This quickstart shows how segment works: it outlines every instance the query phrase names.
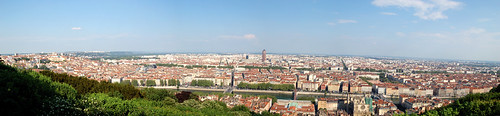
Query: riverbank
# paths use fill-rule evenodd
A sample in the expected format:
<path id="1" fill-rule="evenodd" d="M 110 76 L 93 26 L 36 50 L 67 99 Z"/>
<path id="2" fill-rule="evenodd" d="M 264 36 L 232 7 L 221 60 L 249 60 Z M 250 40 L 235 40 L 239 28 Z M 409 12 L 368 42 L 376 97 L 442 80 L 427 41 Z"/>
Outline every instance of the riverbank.
<path id="1" fill-rule="evenodd" d="M 240 89 L 234 89 L 233 92 L 236 93 L 260 93 L 279 94 L 286 94 L 291 95 L 294 93 L 291 91 L 284 91 L 266 90 L 258 90 Z M 176 86 L 162 86 L 160 87 L 154 87 L 152 88 L 163 89 L 176 89 L 183 90 L 202 91 L 223 92 L 227 89 L 211 89 L 205 88 L 187 87 L 181 87 L 177 88 Z M 298 92 L 297 95 L 302 96 L 328 96 L 343 97 L 347 97 L 347 94 L 333 93 L 326 93 L 326 94 L 322 92 Z M 349 94 L 352 96 L 361 96 L 364 94 Z"/>

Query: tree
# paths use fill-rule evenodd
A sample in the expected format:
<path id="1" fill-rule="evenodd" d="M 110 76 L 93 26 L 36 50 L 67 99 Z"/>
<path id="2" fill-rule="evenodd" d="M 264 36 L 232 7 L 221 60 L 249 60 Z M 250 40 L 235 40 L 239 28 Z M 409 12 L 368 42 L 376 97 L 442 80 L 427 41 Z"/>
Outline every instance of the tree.
<path id="1" fill-rule="evenodd" d="M 168 82 L 168 86 L 175 86 L 180 84 L 178 83 L 179 81 L 175 79 L 169 79 Z"/>
<path id="2" fill-rule="evenodd" d="M 136 80 L 132 80 L 131 84 L 134 86 L 139 86 L 138 81 Z"/>
<path id="3" fill-rule="evenodd" d="M 133 85 L 132 84 L 130 80 L 124 80 L 120 82 L 122 83 L 121 84 L 129 85 Z"/>
<path id="4" fill-rule="evenodd" d="M 146 86 L 156 86 L 156 82 L 153 80 L 147 80 L 146 82 Z"/>

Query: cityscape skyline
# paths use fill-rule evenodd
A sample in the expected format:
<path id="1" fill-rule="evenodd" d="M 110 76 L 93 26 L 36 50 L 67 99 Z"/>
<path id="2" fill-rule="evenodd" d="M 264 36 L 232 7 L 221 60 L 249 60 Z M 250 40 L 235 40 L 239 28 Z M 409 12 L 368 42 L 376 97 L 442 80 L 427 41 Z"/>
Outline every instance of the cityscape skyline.
<path id="1" fill-rule="evenodd" d="M 486 1 L 476 2 L 457 0 L 419 0 L 411 1 L 377 0 L 366 0 L 358 2 L 334 1 L 290 1 L 286 3 L 281 1 L 200 1 L 196 2 L 176 1 L 67 1 L 54 3 L 35 1 L 2 1 L 0 5 L 0 12 L 5 15 L 0 16 L 0 40 L 3 44 L 0 48 L 0 54 L 52 52 L 81 51 L 135 51 L 158 52 L 204 52 L 227 53 L 251 53 L 264 49 L 278 53 L 374 56 L 386 56 L 488 61 L 500 61 L 500 55 L 497 51 L 500 47 L 498 22 L 499 16 L 494 12 L 499 1 Z"/>

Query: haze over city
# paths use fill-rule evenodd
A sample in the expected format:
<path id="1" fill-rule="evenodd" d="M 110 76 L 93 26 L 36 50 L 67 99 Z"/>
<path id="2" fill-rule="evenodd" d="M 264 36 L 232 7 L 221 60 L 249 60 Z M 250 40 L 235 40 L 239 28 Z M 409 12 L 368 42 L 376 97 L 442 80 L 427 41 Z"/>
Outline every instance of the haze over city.
<path id="1" fill-rule="evenodd" d="M 158 52 L 205 52 L 228 53 L 255 53 L 265 48 L 271 53 L 323 54 L 332 55 L 394 56 L 428 58 L 468 60 L 500 61 L 500 36 L 498 8 L 500 1 L 491 0 L 475 1 L 451 0 L 416 0 L 408 1 L 380 0 L 342 1 L 304 0 L 282 1 L 268 1 L 264 0 L 250 1 L 115 1 L 60 1 L 56 2 L 38 1 L 0 1 L 0 8 L 0 54 L 78 51 L 135 51 Z"/>

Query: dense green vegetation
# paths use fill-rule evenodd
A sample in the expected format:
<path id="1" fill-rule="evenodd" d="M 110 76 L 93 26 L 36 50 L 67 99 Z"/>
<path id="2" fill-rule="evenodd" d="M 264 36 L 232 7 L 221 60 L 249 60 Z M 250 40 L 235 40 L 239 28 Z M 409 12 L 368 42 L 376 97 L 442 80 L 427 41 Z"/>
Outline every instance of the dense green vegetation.
<path id="1" fill-rule="evenodd" d="M 137 98 L 141 97 L 139 90 L 138 90 L 134 87 L 130 85 L 114 83 L 104 82 L 99 82 L 94 80 L 90 80 L 86 78 L 77 77 L 68 75 L 69 74 L 60 74 L 49 71 L 40 71 L 39 73 L 46 76 L 51 77 L 51 80 L 56 82 L 65 83 L 66 83 L 70 85 L 78 91 L 78 94 L 83 95 L 90 93 L 103 93 L 118 92 L 124 96 L 124 98 L 128 99 Z"/>
<path id="2" fill-rule="evenodd" d="M 374 85 L 372 83 L 367 80 L 374 80 L 372 78 L 362 77 L 358 77 L 361 79 L 366 82 L 371 86 Z"/>
<path id="3" fill-rule="evenodd" d="M 51 70 L 45 65 L 41 65 L 40 67 L 36 65 L 32 68 L 35 69 L 47 70 Z"/>
<path id="4" fill-rule="evenodd" d="M 173 86 L 180 85 L 180 84 L 179 80 L 173 79 L 169 79 L 167 85 L 169 86 Z"/>
<path id="5" fill-rule="evenodd" d="M 447 71 L 412 71 L 412 73 L 447 73 Z"/>
<path id="6" fill-rule="evenodd" d="M 457 100 L 451 104 L 446 106 L 425 112 L 423 115 L 430 115 L 434 116 L 441 115 L 447 115 L 445 116 L 452 115 L 462 116 L 467 115 L 480 115 L 484 116 L 491 115 L 499 115 L 500 113 L 500 85 L 489 91 L 491 92 L 487 93 L 484 93 L 470 94 Z"/>
<path id="7" fill-rule="evenodd" d="M 158 63 L 155 65 L 159 66 L 170 67 L 185 67 L 182 65 L 174 64 L 170 63 L 166 64 L 162 63 Z"/>
<path id="8" fill-rule="evenodd" d="M 225 96 L 234 96 L 235 94 L 230 93 L 214 92 L 193 92 L 194 94 L 202 96 L 210 95 Z M 265 98 L 272 98 L 273 103 L 277 102 L 277 98 L 276 96 L 268 95 L 257 95 L 258 97 Z M 249 97 L 254 96 L 256 95 L 244 94 L 240 94 L 238 94 L 243 96 L 241 97 Z"/>
<path id="9" fill-rule="evenodd" d="M 311 101 L 311 103 L 315 104 L 316 100 L 316 97 L 312 97 L 310 96 L 308 97 L 300 97 L 296 99 L 299 100 L 304 100 Z"/>
<path id="10" fill-rule="evenodd" d="M 400 83 L 401 82 L 391 80 L 387 77 L 386 77 L 385 73 L 380 73 L 378 74 L 379 76 L 379 80 L 382 82 L 396 83 Z"/>
<path id="11" fill-rule="evenodd" d="M 20 58 L 14 58 L 14 59 L 16 62 L 19 61 L 23 60 L 28 61 L 32 59 L 26 57 L 22 57 Z"/>
<path id="12" fill-rule="evenodd" d="M 228 108 L 224 103 L 217 101 L 209 101 L 201 102 L 196 99 L 198 95 L 188 92 L 180 92 L 170 90 L 147 88 L 139 90 L 126 82 L 124 84 L 104 82 L 100 82 L 80 77 L 76 77 L 65 74 L 59 74 L 48 71 L 35 72 L 29 70 L 17 69 L 0 63 L 0 103 L 2 106 L 3 115 L 156 115 L 236 115 L 241 116 L 260 115 L 251 112 L 245 107 L 240 106 L 232 108 Z M 262 115 L 277 115 L 266 112 Z M 137 80 L 133 80 L 132 83 L 137 83 Z"/>
<path id="13" fill-rule="evenodd" d="M 249 89 L 266 90 L 276 90 L 287 91 L 291 91 L 295 89 L 294 85 L 290 84 L 274 84 L 266 83 L 252 84 L 244 83 L 242 82 L 237 85 L 238 88 L 243 89 Z"/>
<path id="14" fill-rule="evenodd" d="M 31 71 L 16 69 L 9 66 L 4 65 L 0 62 L 0 104 L 3 106 L 0 110 L 4 113 L 1 115 L 68 115 L 81 112 L 73 106 L 76 101 L 74 100 L 77 95 L 77 91 L 73 88 L 67 84 L 51 81 L 50 77 L 45 76 L 35 72 Z M 62 110 L 65 112 L 60 112 Z"/>
<path id="15" fill-rule="evenodd" d="M 189 69 L 198 68 L 231 68 L 231 69 L 235 67 L 233 66 L 215 66 L 199 65 L 185 65 L 187 66 L 181 65 L 170 63 L 164 64 L 166 63 L 159 63 L 155 65 L 158 65 L 156 66 L 171 67 L 184 67 Z M 146 66 L 149 64 L 139 64 L 142 65 Z"/>
<path id="16" fill-rule="evenodd" d="M 191 85 L 192 86 L 198 86 L 209 87 L 214 85 L 213 81 L 207 80 L 192 80 Z"/>
<path id="17" fill-rule="evenodd" d="M 387 72 L 387 70 L 379 70 L 368 68 L 363 69 L 359 68 L 358 68 L 354 70 L 357 71 L 361 71 L 374 72 Z"/>
<path id="18" fill-rule="evenodd" d="M 324 70 L 331 70 L 328 68 L 296 68 L 294 69 L 306 71 L 311 71 Z"/>
<path id="19" fill-rule="evenodd" d="M 146 82 L 146 86 L 156 86 L 156 82 L 153 80 L 147 80 Z"/>

